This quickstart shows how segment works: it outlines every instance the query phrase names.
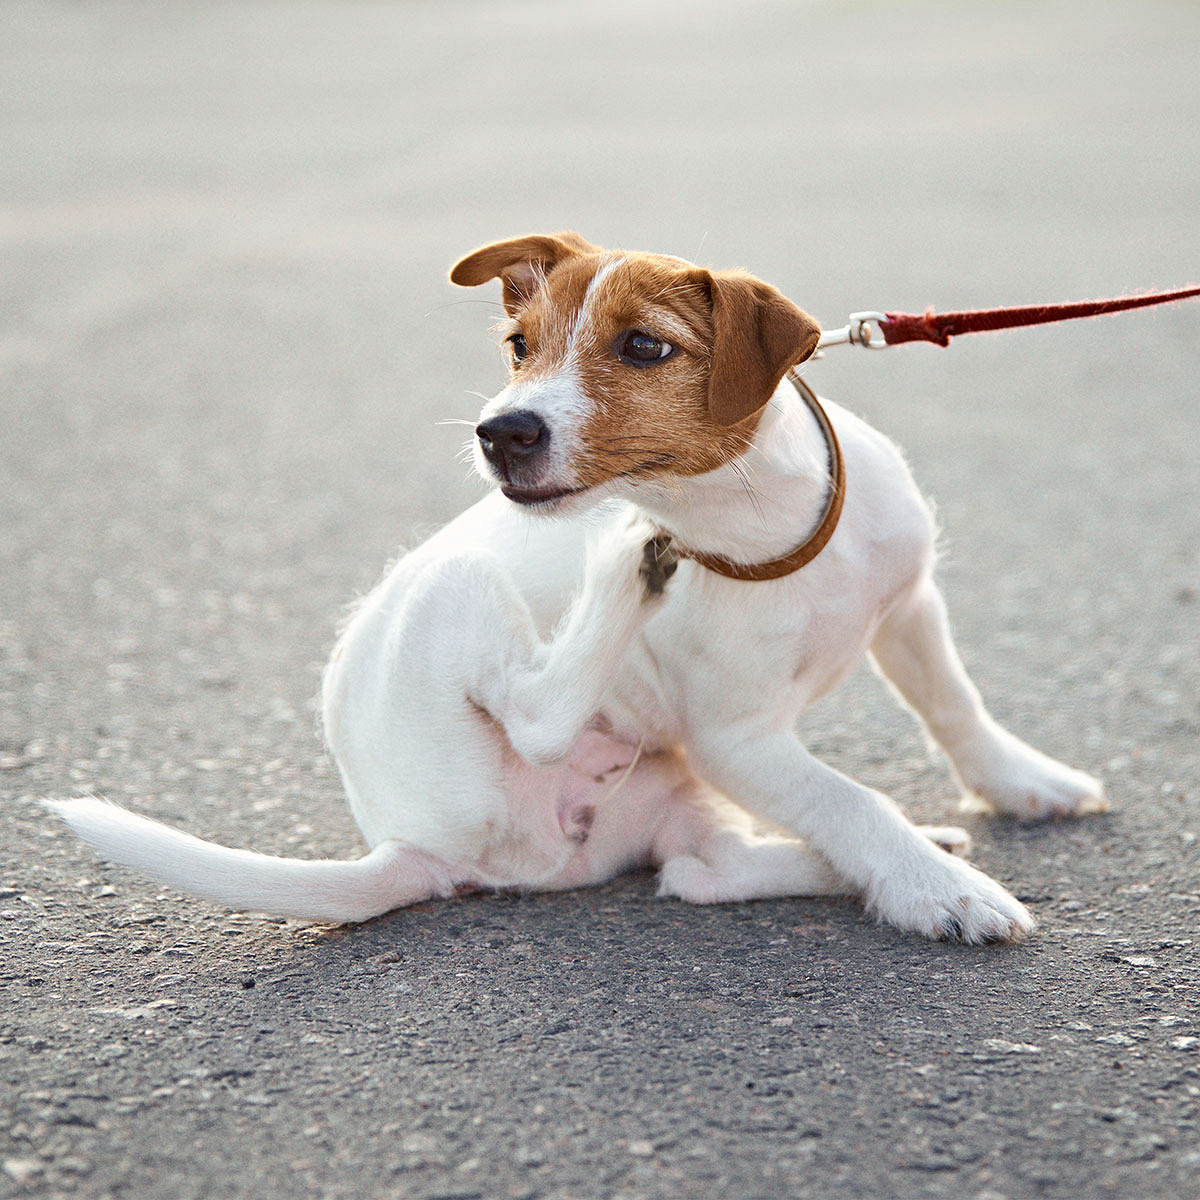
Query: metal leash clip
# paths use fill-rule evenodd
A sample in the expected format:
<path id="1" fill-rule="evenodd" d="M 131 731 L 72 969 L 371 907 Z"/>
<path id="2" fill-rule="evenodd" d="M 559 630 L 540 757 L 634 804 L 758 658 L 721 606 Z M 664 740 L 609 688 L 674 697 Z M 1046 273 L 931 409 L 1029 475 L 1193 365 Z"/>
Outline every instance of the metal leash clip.
<path id="1" fill-rule="evenodd" d="M 853 344 L 869 349 L 886 349 L 888 344 L 883 336 L 881 326 L 887 322 L 886 314 L 874 311 L 867 311 L 851 314 L 849 318 L 849 324 L 840 328 L 821 332 L 814 358 L 826 347 L 845 344 Z"/>

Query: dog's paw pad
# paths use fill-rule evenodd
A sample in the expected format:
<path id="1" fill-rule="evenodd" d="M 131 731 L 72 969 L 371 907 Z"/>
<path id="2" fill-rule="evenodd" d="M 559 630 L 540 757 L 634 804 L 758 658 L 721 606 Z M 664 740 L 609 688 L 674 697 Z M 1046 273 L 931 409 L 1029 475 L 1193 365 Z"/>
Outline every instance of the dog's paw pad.
<path id="1" fill-rule="evenodd" d="M 1080 816 L 1101 814 L 1109 811 L 1109 802 L 1099 781 L 1095 781 L 1097 792 L 1082 797 L 1072 811 L 1072 815 Z"/>
<path id="2" fill-rule="evenodd" d="M 984 945 L 1010 943 L 1021 940 L 1033 927 L 1031 919 L 1024 915 L 1020 918 L 1000 912 L 987 905 L 982 906 L 963 896 L 956 906 L 960 911 L 944 913 L 934 927 L 933 936 L 935 940 L 976 945 Z"/>
<path id="3" fill-rule="evenodd" d="M 936 940 L 941 940 L 959 942 L 963 941 L 965 937 L 965 929 L 961 918 L 947 913 L 938 923 L 935 927 L 934 935 Z"/>
<path id="4" fill-rule="evenodd" d="M 963 811 L 983 811 L 997 813 L 1023 821 L 1038 821 L 1080 817 L 1108 812 L 1109 804 L 1101 783 L 1090 775 L 1053 763 L 1051 767 L 997 784 L 976 787 L 960 806 Z"/>
<path id="5" fill-rule="evenodd" d="M 667 582 L 676 571 L 678 564 L 678 557 L 673 548 L 669 535 L 659 533 L 647 540 L 644 545 L 640 573 L 647 595 L 654 597 L 661 596 L 665 589 Z"/>

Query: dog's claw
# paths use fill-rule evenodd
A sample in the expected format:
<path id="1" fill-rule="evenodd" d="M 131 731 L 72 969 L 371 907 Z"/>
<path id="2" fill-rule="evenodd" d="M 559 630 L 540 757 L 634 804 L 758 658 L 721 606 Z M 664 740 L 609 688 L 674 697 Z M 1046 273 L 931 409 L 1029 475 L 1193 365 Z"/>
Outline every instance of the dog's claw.
<path id="1" fill-rule="evenodd" d="M 678 557 L 672 546 L 670 536 L 666 534 L 658 534 L 646 542 L 643 548 L 643 561 L 640 569 L 640 573 L 647 592 L 651 596 L 660 596 L 664 591 L 667 583 L 678 567 Z"/>
<path id="2" fill-rule="evenodd" d="M 938 940 L 957 942 L 963 941 L 965 937 L 965 931 L 962 921 L 953 916 L 946 916 L 940 925 L 936 936 Z"/>

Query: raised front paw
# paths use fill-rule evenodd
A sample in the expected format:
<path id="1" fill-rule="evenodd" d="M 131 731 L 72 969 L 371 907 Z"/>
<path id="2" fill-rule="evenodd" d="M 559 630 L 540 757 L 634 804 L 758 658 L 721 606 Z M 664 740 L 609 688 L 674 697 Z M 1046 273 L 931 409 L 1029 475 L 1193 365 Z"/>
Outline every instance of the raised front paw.
<path id="1" fill-rule="evenodd" d="M 1035 922 L 1026 908 L 1002 886 L 980 871 L 959 859 L 943 854 L 935 865 L 885 878 L 872 887 L 865 898 L 867 909 L 881 919 L 902 929 L 922 934 L 933 939 L 975 944 L 1018 941 L 1033 929 Z"/>

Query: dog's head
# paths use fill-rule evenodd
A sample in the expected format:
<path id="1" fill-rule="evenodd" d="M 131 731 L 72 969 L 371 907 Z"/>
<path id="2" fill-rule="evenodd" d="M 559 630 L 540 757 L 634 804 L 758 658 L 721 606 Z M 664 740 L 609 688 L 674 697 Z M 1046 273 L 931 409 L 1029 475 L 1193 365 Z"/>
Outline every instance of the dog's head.
<path id="1" fill-rule="evenodd" d="M 810 356 L 821 332 L 815 321 L 770 286 L 741 271 L 711 271 L 670 256 L 604 251 L 573 233 L 526 236 L 482 247 L 455 264 L 450 277 L 454 283 L 472 287 L 499 277 L 508 319 L 503 330 L 511 365 L 511 382 L 484 407 L 476 432 L 477 462 L 484 476 L 497 480 L 508 499 L 545 512 L 559 508 L 568 498 L 608 483 L 614 492 L 646 480 L 702 474 L 735 458 L 748 448 L 761 413 L 788 368 Z"/>

